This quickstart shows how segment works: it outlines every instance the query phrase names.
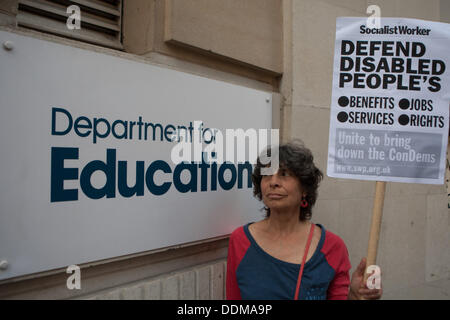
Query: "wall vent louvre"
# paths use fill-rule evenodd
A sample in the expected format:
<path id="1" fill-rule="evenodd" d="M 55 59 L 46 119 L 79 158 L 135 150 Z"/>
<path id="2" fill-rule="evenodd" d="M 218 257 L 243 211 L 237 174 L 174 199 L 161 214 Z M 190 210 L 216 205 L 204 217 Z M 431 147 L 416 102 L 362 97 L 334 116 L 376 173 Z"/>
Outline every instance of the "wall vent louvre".
<path id="1" fill-rule="evenodd" d="M 103 46 L 122 50 L 123 48 L 121 41 L 122 0 L 23 0 L 19 0 L 17 22 L 19 26 L 83 41 Z M 66 9 L 71 5 L 76 5 L 80 8 L 81 16 L 81 29 L 70 30 L 66 24 L 69 15 Z"/>

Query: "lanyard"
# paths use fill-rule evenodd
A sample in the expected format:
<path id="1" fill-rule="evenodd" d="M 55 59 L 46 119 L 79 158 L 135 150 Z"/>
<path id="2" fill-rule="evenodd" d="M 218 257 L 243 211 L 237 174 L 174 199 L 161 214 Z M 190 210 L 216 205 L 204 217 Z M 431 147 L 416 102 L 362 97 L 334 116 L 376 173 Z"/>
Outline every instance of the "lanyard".
<path id="1" fill-rule="evenodd" d="M 314 225 L 312 222 L 307 242 L 304 252 L 297 282 L 297 285 L 294 300 L 298 300 L 298 296 L 299 294 L 302 276 L 304 267 L 308 253 L 314 231 Z"/>

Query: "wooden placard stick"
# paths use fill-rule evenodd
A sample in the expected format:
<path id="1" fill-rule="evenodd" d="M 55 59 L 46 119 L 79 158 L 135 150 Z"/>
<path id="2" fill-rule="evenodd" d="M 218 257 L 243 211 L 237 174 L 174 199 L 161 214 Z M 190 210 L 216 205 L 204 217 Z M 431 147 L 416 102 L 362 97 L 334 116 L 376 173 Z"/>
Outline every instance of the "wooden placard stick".
<path id="1" fill-rule="evenodd" d="M 380 234 L 381 225 L 385 194 L 386 182 L 381 181 L 377 181 L 376 184 L 374 203 L 372 215 L 371 227 L 370 231 L 368 247 L 366 262 L 366 269 L 364 275 L 364 284 L 366 283 L 369 276 L 367 272 L 367 268 L 372 265 L 376 264 L 377 251 Z"/>

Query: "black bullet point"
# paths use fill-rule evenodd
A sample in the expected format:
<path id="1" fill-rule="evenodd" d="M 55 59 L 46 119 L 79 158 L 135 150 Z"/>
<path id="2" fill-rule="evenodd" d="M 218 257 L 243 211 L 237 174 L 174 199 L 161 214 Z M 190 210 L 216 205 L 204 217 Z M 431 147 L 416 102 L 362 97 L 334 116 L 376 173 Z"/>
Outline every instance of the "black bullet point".
<path id="1" fill-rule="evenodd" d="M 409 108 L 410 104 L 409 105 L 409 100 L 404 98 L 405 99 L 401 99 L 399 102 L 399 107 L 403 110 L 405 110 Z"/>
<path id="2" fill-rule="evenodd" d="M 345 112 L 341 112 L 339 113 L 338 113 L 337 117 L 338 121 L 342 122 L 346 122 L 348 119 L 348 114 Z"/>
<path id="3" fill-rule="evenodd" d="M 407 115 L 403 115 L 399 116 L 398 120 L 399 124 L 400 124 L 404 126 L 408 124 L 409 122 L 409 116 Z"/>
<path id="4" fill-rule="evenodd" d="M 345 96 L 341 96 L 338 100 L 338 102 L 339 106 L 344 107 L 346 107 L 349 103 L 349 99 Z"/>

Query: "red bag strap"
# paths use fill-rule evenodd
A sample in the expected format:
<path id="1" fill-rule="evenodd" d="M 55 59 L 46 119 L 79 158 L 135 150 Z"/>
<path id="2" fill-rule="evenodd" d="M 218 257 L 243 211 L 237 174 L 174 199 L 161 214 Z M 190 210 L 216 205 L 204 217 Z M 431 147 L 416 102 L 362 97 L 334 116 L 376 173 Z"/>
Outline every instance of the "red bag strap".
<path id="1" fill-rule="evenodd" d="M 295 296 L 294 300 L 298 300 L 298 297 L 300 289 L 301 281 L 303 273 L 304 266 L 305 264 L 309 249 L 312 239 L 314 231 L 314 223 L 312 223 L 311 226 L 307 242 L 305 248 L 304 252 L 297 282 L 296 293 L 295 291 Z"/>

